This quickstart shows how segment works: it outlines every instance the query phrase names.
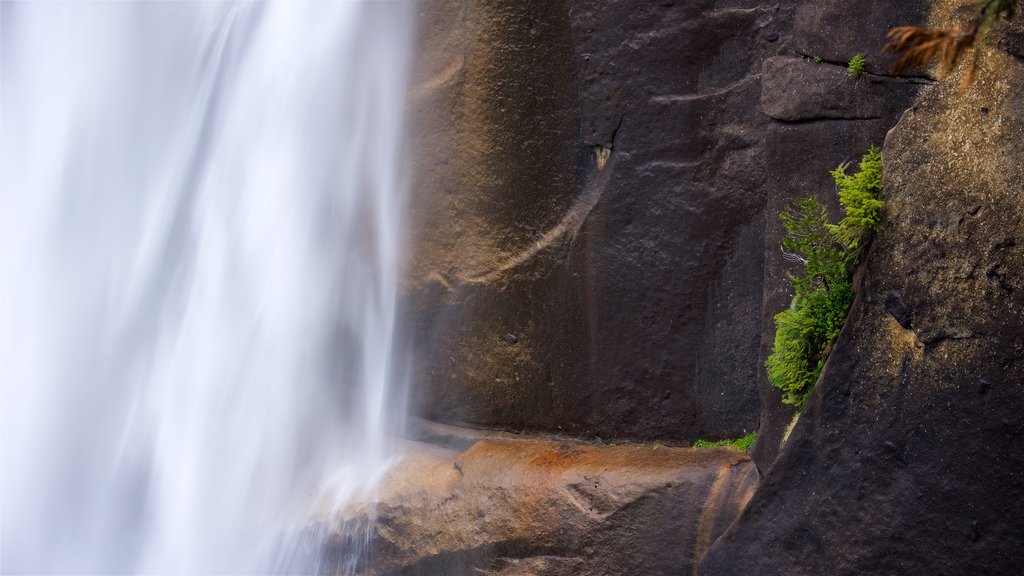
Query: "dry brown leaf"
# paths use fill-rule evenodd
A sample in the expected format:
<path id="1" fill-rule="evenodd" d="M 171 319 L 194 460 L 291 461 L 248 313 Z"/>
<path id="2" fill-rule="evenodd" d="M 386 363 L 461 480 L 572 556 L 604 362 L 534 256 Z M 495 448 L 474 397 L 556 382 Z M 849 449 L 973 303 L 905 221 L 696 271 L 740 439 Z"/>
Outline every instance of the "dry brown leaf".
<path id="1" fill-rule="evenodd" d="M 971 59 L 959 88 L 961 93 L 974 81 L 978 65 L 979 51 L 976 45 L 985 36 L 985 32 L 992 23 L 1000 18 L 1011 19 L 1015 16 L 1015 0 L 988 0 L 979 4 L 972 20 L 969 24 L 957 28 L 931 29 L 913 26 L 903 26 L 891 29 L 887 36 L 891 41 L 882 50 L 902 54 L 893 67 L 892 74 L 899 74 L 907 68 L 939 65 L 939 78 L 944 77 L 956 67 L 963 54 L 969 50 L 974 49 Z"/>
<path id="2" fill-rule="evenodd" d="M 928 66 L 934 64 L 940 64 L 940 78 L 953 70 L 964 51 L 973 46 L 977 36 L 977 26 L 972 25 L 960 28 L 944 29 L 929 29 L 911 26 L 905 26 L 892 29 L 887 36 L 892 40 L 885 46 L 884 50 L 903 54 L 893 66 L 893 73 L 898 74 L 907 68 Z"/>

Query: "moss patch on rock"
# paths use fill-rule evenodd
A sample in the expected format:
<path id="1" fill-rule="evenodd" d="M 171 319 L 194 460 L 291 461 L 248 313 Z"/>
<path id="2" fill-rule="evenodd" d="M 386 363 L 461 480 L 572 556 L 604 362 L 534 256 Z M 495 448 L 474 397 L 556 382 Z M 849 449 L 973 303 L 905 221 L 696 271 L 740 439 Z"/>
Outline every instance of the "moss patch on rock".
<path id="1" fill-rule="evenodd" d="M 727 447 L 745 452 L 749 449 L 756 439 L 756 431 L 744 436 L 733 439 L 726 439 L 715 441 L 704 440 L 702 439 L 696 441 L 693 445 L 694 448 Z"/>

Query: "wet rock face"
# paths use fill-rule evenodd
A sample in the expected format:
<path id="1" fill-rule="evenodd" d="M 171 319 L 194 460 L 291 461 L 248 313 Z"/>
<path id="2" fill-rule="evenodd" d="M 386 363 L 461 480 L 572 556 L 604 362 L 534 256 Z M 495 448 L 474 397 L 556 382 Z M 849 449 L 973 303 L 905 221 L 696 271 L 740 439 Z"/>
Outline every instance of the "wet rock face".
<path id="1" fill-rule="evenodd" d="M 730 523 L 752 491 L 758 475 L 749 457 L 726 449 L 685 449 L 645 446 L 594 446 L 538 439 L 495 438 L 476 441 L 463 451 L 419 444 L 383 479 L 376 505 L 377 520 L 369 539 L 372 559 L 363 569 L 366 574 L 470 575 L 474 574 L 595 576 L 629 574 L 693 574 L 703 551 Z M 357 504 L 342 516 L 359 524 L 368 509 Z M 344 537 L 327 535 L 324 558 L 332 558 L 331 545 L 345 546 Z"/>
<path id="2" fill-rule="evenodd" d="M 1000 37 L 994 35 L 985 50 L 977 81 L 965 94 L 956 94 L 957 77 L 929 89 L 891 132 L 884 147 L 886 208 L 883 231 L 872 245 L 857 303 L 802 417 L 745 512 L 707 554 L 700 572 L 706 576 L 753 574 L 943 574 L 956 575 L 1024 573 L 1020 534 L 1024 533 L 1024 454 L 1019 447 L 1024 428 L 1024 295 L 1021 288 L 1024 258 L 1024 205 L 1021 201 L 1024 164 L 1024 63 L 999 49 Z M 939 7 L 952 8 L 957 2 L 942 2 Z"/>
<path id="3" fill-rule="evenodd" d="M 413 92 L 413 187 L 410 273 L 404 290 L 415 337 L 413 410 L 434 420 L 506 429 L 552 431 L 583 436 L 646 438 L 680 442 L 736 436 L 762 427 L 756 458 L 769 463 L 790 416 L 765 378 L 762 366 L 774 333 L 771 317 L 790 299 L 776 215 L 790 200 L 814 192 L 834 203 L 829 170 L 879 142 L 920 86 L 876 75 L 859 82 L 845 76 L 845 62 L 856 53 L 877 51 L 889 26 L 909 21 L 920 2 L 866 2 L 853 13 L 846 2 L 804 2 L 775 6 L 754 2 L 473 1 L 435 0 L 422 7 L 420 53 Z M 794 21 L 828 22 L 842 33 L 813 35 L 794 26 Z M 884 61 L 869 57 L 869 71 L 884 74 Z M 831 60 L 816 65 L 801 54 L 819 54 Z"/>

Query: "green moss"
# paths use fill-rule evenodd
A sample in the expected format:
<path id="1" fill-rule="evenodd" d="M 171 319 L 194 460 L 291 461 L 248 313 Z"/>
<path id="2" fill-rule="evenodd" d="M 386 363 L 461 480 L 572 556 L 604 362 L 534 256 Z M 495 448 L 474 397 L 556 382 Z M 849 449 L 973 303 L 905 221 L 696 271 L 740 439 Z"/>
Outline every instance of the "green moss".
<path id="1" fill-rule="evenodd" d="M 865 239 L 879 228 L 883 203 L 880 199 L 882 166 L 880 151 L 872 146 L 861 162 L 859 172 L 850 176 L 842 165 L 831 173 L 838 186 L 839 201 L 846 215 L 837 225 L 829 223 L 826 211 L 813 196 L 805 197 L 779 215 L 787 234 L 782 242 L 783 253 L 788 260 L 802 262 L 802 274 L 789 276 L 795 294 L 791 307 L 775 315 L 776 334 L 772 352 L 765 364 L 770 382 L 783 392 L 783 402 L 795 406 L 799 412 L 819 376 L 832 345 L 838 337 L 854 298 L 850 269 L 856 263 L 859 248 Z"/>
<path id="2" fill-rule="evenodd" d="M 696 441 L 692 446 L 695 448 L 726 447 L 746 452 L 756 439 L 756 431 L 745 436 L 733 439 L 727 439 L 715 441 L 710 441 L 701 439 Z"/>
<path id="3" fill-rule="evenodd" d="M 863 53 L 858 53 L 848 62 L 848 76 L 855 78 L 861 78 L 866 72 L 866 60 Z"/>
<path id="4" fill-rule="evenodd" d="M 815 55 L 812 59 L 815 63 L 820 63 L 824 60 L 819 56 Z"/>

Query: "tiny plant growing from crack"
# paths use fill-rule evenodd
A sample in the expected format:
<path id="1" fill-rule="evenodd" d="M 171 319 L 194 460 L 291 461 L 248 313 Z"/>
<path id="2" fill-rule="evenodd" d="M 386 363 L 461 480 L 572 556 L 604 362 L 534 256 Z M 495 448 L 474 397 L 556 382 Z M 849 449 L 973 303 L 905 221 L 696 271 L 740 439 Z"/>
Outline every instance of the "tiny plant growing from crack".
<path id="1" fill-rule="evenodd" d="M 860 78 L 864 76 L 866 72 L 866 65 L 867 63 L 863 53 L 857 53 L 849 62 L 847 71 L 849 76 L 855 78 Z"/>

